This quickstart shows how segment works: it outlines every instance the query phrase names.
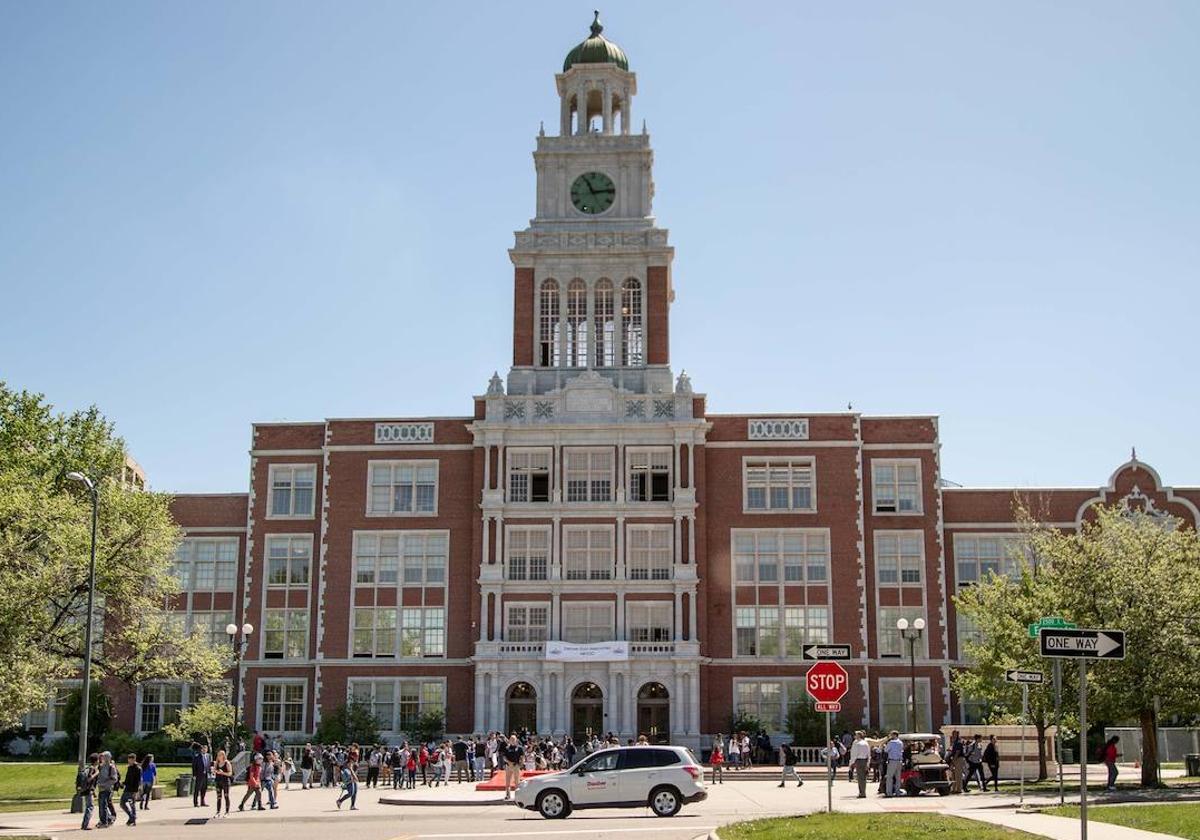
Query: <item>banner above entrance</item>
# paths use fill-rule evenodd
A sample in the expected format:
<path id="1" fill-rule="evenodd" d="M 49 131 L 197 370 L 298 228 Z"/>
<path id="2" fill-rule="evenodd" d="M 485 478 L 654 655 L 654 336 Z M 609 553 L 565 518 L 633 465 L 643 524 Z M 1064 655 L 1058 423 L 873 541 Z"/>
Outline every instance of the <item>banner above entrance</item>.
<path id="1" fill-rule="evenodd" d="M 629 641 L 613 641 L 585 644 L 570 643 L 559 641 L 546 641 L 546 660 L 553 661 L 582 662 L 625 661 L 629 659 Z"/>

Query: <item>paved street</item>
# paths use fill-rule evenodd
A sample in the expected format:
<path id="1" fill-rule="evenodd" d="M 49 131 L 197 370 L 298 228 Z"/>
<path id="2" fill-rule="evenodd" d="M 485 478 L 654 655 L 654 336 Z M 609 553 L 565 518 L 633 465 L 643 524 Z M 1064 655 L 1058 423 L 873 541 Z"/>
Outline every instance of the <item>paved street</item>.
<path id="1" fill-rule="evenodd" d="M 710 787 L 708 801 L 685 807 L 675 818 L 659 819 L 644 809 L 578 811 L 566 820 L 551 821 L 498 802 L 497 794 L 476 792 L 469 784 L 399 793 L 384 789 L 359 792 L 359 811 L 337 810 L 334 790 L 284 791 L 277 812 L 234 812 L 232 817 L 210 820 L 211 811 L 192 808 L 188 800 L 171 798 L 157 802 L 141 816 L 137 830 L 125 828 L 122 820 L 108 832 L 150 834 L 157 840 L 193 839 L 218 831 L 223 838 L 258 836 L 286 821 L 287 840 L 326 840 L 342 826 L 352 824 L 355 840 L 420 840 L 513 837 L 570 838 L 580 840 L 651 837 L 657 840 L 693 840 L 724 824 L 759 817 L 808 813 L 825 808 L 825 786 L 811 778 L 803 788 L 778 788 L 774 781 L 738 780 Z M 1016 793 L 885 799 L 870 794 L 864 801 L 855 798 L 856 788 L 840 778 L 834 786 L 834 808 L 845 811 L 947 811 L 1003 824 L 1016 825 L 1053 837 L 1077 837 L 1077 822 L 1047 817 L 1032 819 L 1015 813 Z M 75 834 L 79 827 L 78 817 L 61 813 L 0 814 L 4 834 L 37 831 L 58 835 Z M 1093 832 L 1096 840 L 1149 840 L 1157 835 L 1105 826 Z M 427 804 L 387 805 L 379 800 L 395 795 Z M 1026 797 L 1034 803 L 1055 804 L 1055 796 Z"/>

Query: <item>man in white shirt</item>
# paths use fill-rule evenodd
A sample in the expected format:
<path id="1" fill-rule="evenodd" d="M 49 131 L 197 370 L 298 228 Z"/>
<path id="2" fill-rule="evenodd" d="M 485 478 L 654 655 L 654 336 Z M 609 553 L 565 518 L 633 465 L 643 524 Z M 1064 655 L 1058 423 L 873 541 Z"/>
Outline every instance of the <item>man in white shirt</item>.
<path id="1" fill-rule="evenodd" d="M 867 772 L 870 760 L 871 750 L 870 743 L 866 740 L 865 733 L 860 730 L 855 732 L 854 740 L 850 748 L 850 762 L 858 784 L 858 798 L 866 798 Z"/>
<path id="2" fill-rule="evenodd" d="M 886 764 L 886 797 L 893 797 L 899 794 L 900 777 L 903 761 L 904 746 L 897 731 L 892 730 L 889 734 L 889 739 L 885 748 Z"/>

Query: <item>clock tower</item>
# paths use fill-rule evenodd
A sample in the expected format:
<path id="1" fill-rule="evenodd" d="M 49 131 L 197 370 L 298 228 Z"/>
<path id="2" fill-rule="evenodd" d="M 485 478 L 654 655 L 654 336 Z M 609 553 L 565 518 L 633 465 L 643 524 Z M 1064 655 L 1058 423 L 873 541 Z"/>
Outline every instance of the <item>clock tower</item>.
<path id="1" fill-rule="evenodd" d="M 509 394 L 538 394 L 557 389 L 582 372 L 590 371 L 611 381 L 618 388 L 639 393 L 670 393 L 668 310 L 673 294 L 669 272 L 673 254 L 666 231 L 656 226 L 652 213 L 653 155 L 647 133 L 633 130 L 632 117 L 637 80 L 622 49 L 605 37 L 597 12 L 588 37 L 569 52 L 555 81 L 560 100 L 557 136 L 540 132 L 534 157 L 537 181 L 536 214 L 509 252 L 515 268 L 513 367 L 507 380 Z"/>

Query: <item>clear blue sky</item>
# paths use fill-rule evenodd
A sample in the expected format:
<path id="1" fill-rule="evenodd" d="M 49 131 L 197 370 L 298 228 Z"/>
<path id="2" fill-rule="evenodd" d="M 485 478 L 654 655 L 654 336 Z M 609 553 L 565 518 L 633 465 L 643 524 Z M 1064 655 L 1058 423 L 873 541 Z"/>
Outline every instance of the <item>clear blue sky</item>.
<path id="1" fill-rule="evenodd" d="M 1100 485 L 1133 446 L 1173 484 L 1200 484 L 1196 347 L 1200 253 L 1200 2 L 606 3 L 606 34 L 626 49 L 640 85 L 634 122 L 646 118 L 656 152 L 656 215 L 677 248 L 671 355 L 718 412 L 859 410 L 872 414 L 940 414 L 945 477 L 973 485 Z M 36 2 L 0 2 L 0 377 L 69 409 L 96 402 L 116 423 L 157 490 L 242 491 L 252 420 L 467 414 L 490 374 L 510 361 L 512 235 L 533 213 L 532 148 L 539 121 L 557 125 L 553 76 L 568 49 L 587 34 L 591 3 Z"/>

